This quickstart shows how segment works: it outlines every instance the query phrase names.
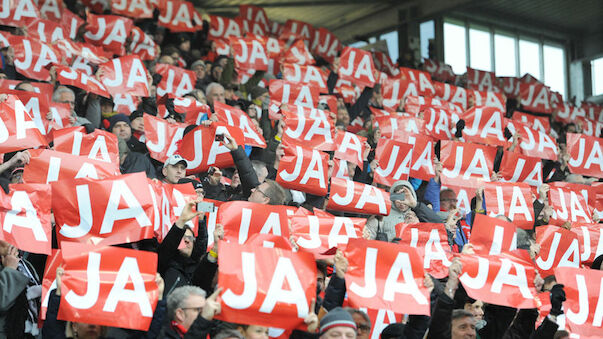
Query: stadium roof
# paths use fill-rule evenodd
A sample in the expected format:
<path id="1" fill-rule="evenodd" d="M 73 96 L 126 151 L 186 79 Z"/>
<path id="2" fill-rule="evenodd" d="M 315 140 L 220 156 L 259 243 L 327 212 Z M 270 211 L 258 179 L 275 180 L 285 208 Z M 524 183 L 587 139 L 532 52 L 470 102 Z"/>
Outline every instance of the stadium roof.
<path id="1" fill-rule="evenodd" d="M 385 0 L 299 0 L 295 1 L 273 0 L 258 0 L 250 1 L 228 0 L 194 0 L 195 5 L 212 14 L 231 16 L 238 14 L 238 5 L 243 4 L 257 5 L 264 8 L 268 16 L 272 20 L 284 23 L 288 18 L 307 22 L 317 27 L 325 27 L 332 31 L 344 41 L 349 41 L 358 36 L 395 29 L 399 22 L 404 20 L 401 15 L 411 19 L 421 19 L 441 14 L 458 14 L 468 16 L 479 16 L 483 18 L 490 18 L 497 22 L 504 22 L 508 25 L 528 26 L 537 27 L 569 36 L 578 36 L 603 33 L 603 0 L 403 0 L 399 1 Z"/>

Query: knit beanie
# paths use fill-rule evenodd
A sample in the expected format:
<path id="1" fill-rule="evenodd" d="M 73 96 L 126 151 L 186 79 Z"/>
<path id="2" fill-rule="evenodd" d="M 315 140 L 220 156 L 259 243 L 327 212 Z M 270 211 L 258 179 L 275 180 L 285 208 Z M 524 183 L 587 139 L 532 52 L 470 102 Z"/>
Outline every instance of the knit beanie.
<path id="1" fill-rule="evenodd" d="M 354 321 L 351 315 L 341 307 L 336 307 L 330 311 L 324 316 L 320 322 L 320 333 L 323 334 L 330 329 L 336 327 L 341 326 L 353 328 L 355 330 L 357 329 Z"/>
<path id="2" fill-rule="evenodd" d="M 130 121 L 129 117 L 124 114 L 120 113 L 114 115 L 109 118 L 109 123 L 108 130 L 110 133 L 113 129 L 114 125 L 118 122 L 122 121 L 128 123 L 126 124 L 130 125 Z"/>

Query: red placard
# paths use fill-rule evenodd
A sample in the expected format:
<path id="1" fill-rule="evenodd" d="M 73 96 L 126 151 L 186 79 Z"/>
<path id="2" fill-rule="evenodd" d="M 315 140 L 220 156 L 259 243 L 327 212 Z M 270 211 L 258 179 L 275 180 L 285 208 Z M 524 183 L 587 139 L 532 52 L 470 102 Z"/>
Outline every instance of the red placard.
<path id="1" fill-rule="evenodd" d="M 374 186 L 339 178 L 331 178 L 330 194 L 330 198 L 326 209 L 364 214 L 389 215 L 391 208 L 391 203 L 388 193 Z"/>
<path id="2" fill-rule="evenodd" d="M 556 267 L 573 267 L 578 268 L 580 265 L 580 251 L 578 238 L 576 233 L 561 227 L 553 226 L 541 226 L 536 228 L 536 241 L 540 246 L 540 250 L 534 261 L 540 272 L 541 276 L 545 277 L 553 274 Z"/>
<path id="3" fill-rule="evenodd" d="M 236 20 L 225 17 L 210 15 L 210 27 L 208 35 L 210 39 L 214 40 L 218 38 L 227 39 L 231 36 L 238 37 L 242 36 L 242 30 L 239 24 Z"/>
<path id="4" fill-rule="evenodd" d="M 73 86 L 80 88 L 88 92 L 94 93 L 107 98 L 110 98 L 110 95 L 104 85 L 93 76 L 88 76 L 85 72 L 68 67 L 67 66 L 57 65 L 56 68 L 57 75 L 57 79 L 61 84 Z"/>
<path id="5" fill-rule="evenodd" d="M 40 133 L 48 138 L 47 132 L 50 130 L 50 122 L 46 116 L 50 110 L 50 105 L 46 93 L 38 93 L 19 90 L 2 90 L 3 93 L 15 95 L 22 103 L 25 107 L 26 113 L 33 121 Z"/>
<path id="6" fill-rule="evenodd" d="M 108 61 L 111 56 L 109 52 L 104 51 L 101 46 L 91 45 L 93 44 L 82 42 L 76 42 L 68 39 L 65 39 L 57 41 L 56 45 L 61 48 L 64 54 L 67 59 L 73 59 L 78 57 L 88 62 L 89 63 L 97 65 Z"/>
<path id="7" fill-rule="evenodd" d="M 197 195 L 192 185 L 188 184 L 169 184 L 150 179 L 148 179 L 148 184 L 151 190 L 153 202 L 155 208 L 154 213 L 154 223 L 155 237 L 158 242 L 162 242 L 165 237 L 180 215 L 187 201 L 197 199 Z M 185 224 L 193 231 L 196 237 L 198 233 L 198 218 L 196 217 Z"/>
<path id="8" fill-rule="evenodd" d="M 61 13 L 64 9 L 63 2 L 62 0 L 41 0 L 37 2 L 40 9 L 40 15 L 45 18 L 49 20 L 60 21 L 61 19 Z"/>
<path id="9" fill-rule="evenodd" d="M 401 74 L 401 81 L 407 84 L 403 86 L 408 86 L 407 93 L 409 93 L 412 86 L 413 90 L 412 91 L 415 96 L 419 95 L 424 96 L 435 97 L 435 89 L 431 80 L 431 76 L 426 72 L 410 68 L 402 67 L 400 68 Z"/>
<path id="10" fill-rule="evenodd" d="M 269 92 L 271 100 L 276 100 L 282 103 L 292 104 L 313 107 L 317 106 L 319 99 L 319 88 L 312 86 L 299 83 L 280 80 L 271 80 L 269 84 Z"/>
<path id="11" fill-rule="evenodd" d="M 444 109 L 448 112 L 455 114 L 460 114 L 464 112 L 463 105 L 457 104 L 441 99 L 430 97 L 421 96 L 413 95 L 409 95 L 404 98 L 404 111 L 413 114 L 418 115 L 422 111 L 428 108 Z M 454 122 L 458 121 L 458 116 Z"/>
<path id="12" fill-rule="evenodd" d="M 490 91 L 481 91 L 472 90 L 468 91 L 469 96 L 473 98 L 473 102 L 475 107 L 483 106 L 495 108 L 500 110 L 506 113 L 506 101 L 502 93 L 497 93 Z"/>
<path id="13" fill-rule="evenodd" d="M 86 22 L 87 23 L 86 28 L 87 31 L 84 36 L 86 42 L 96 45 L 101 45 L 104 49 L 117 55 L 122 56 L 126 54 L 125 45 L 127 39 L 134 24 L 131 19 L 115 15 L 96 15 L 89 12 Z"/>
<path id="14" fill-rule="evenodd" d="M 568 162 L 568 166 L 571 172 L 574 173 L 603 178 L 603 153 L 602 148 L 603 142 L 602 138 L 589 137 L 581 134 L 567 133 L 567 151 L 571 157 Z"/>
<path id="15" fill-rule="evenodd" d="M 462 273 L 459 279 L 469 296 L 474 299 L 493 304 L 515 308 L 537 308 L 536 298 L 537 294 L 534 287 L 535 269 L 527 252 L 518 250 L 511 254 L 503 253 L 496 255 L 473 255 L 465 254 L 461 255 Z"/>
<path id="16" fill-rule="evenodd" d="M 297 118 L 289 118 L 285 119 L 285 130 L 283 134 L 283 139 L 287 139 L 291 144 L 299 144 L 305 147 L 316 149 L 323 151 L 332 151 L 336 149 L 336 146 L 333 140 L 334 124 L 332 119 L 320 118 L 310 119 L 300 116 Z"/>
<path id="17" fill-rule="evenodd" d="M 468 104 L 468 95 L 466 89 L 462 87 L 458 87 L 447 83 L 436 82 L 434 81 L 433 83 L 437 98 L 448 101 L 452 105 L 459 107 L 463 110 L 467 108 Z"/>
<path id="18" fill-rule="evenodd" d="M 53 43 L 59 40 L 64 39 L 64 35 L 62 26 L 58 23 L 54 21 L 35 18 L 37 19 L 32 19 L 25 25 L 29 38 L 37 39 L 45 43 Z"/>
<path id="19" fill-rule="evenodd" d="M 315 66 L 284 63 L 282 66 L 283 79 L 290 82 L 296 82 L 310 85 L 318 87 L 320 93 L 328 93 L 327 82 L 328 74 L 323 70 Z"/>
<path id="20" fill-rule="evenodd" d="M 550 133 L 550 123 L 548 117 L 543 117 L 525 113 L 517 111 L 515 111 L 512 116 L 513 120 L 517 120 L 524 124 L 526 124 L 535 130 L 545 133 Z"/>
<path id="21" fill-rule="evenodd" d="M 350 239 L 345 254 L 349 263 L 345 278 L 349 302 L 352 307 L 367 307 L 373 309 L 384 309 L 398 313 L 430 315 L 429 293 L 423 285 L 424 273 L 422 259 L 413 247 L 379 241 L 359 239 Z"/>
<path id="22" fill-rule="evenodd" d="M 431 75 L 433 79 L 436 79 L 442 81 L 446 81 L 455 82 L 456 76 L 452 69 L 450 65 L 444 63 L 437 60 L 429 59 L 424 59 L 423 68 L 426 71 Z"/>
<path id="23" fill-rule="evenodd" d="M 230 322 L 263 326 L 271 326 L 286 329 L 302 328 L 305 317 L 309 314 L 311 302 L 315 299 L 316 283 L 316 266 L 313 256 L 308 253 L 299 252 L 295 253 L 287 250 L 261 247 L 257 246 L 243 246 L 231 243 L 221 242 L 218 275 L 218 284 L 223 290 L 221 297 L 221 312 L 216 318 Z"/>
<path id="24" fill-rule="evenodd" d="M 264 148 L 268 147 L 265 141 L 260 128 L 254 124 L 247 114 L 241 110 L 236 108 L 219 102 L 214 102 L 214 111 L 218 118 L 218 120 L 230 126 L 237 127 L 241 129 L 245 138 L 245 144 L 256 147 Z"/>
<path id="25" fill-rule="evenodd" d="M 514 99 L 519 97 L 520 87 L 520 79 L 515 77 L 498 77 L 498 78 L 501 83 L 501 88 L 503 92 L 508 98 L 512 98 Z"/>
<path id="26" fill-rule="evenodd" d="M 99 68 L 103 73 L 101 79 L 110 94 L 114 96 L 117 94 L 147 97 L 149 94 L 149 84 L 147 76 L 148 72 L 139 56 L 135 55 L 128 55 L 123 57 L 113 59 L 106 63 L 100 65 Z"/>
<path id="27" fill-rule="evenodd" d="M 283 60 L 282 62 L 286 63 L 302 65 L 311 65 L 316 63 L 313 57 L 305 43 L 304 40 L 301 39 L 294 42 L 284 54 Z"/>
<path id="28" fill-rule="evenodd" d="M 504 152 L 501 162 L 498 174 L 502 177 L 503 180 L 510 182 L 523 182 L 533 186 L 539 186 L 543 183 L 542 162 L 540 158 L 526 156 L 516 152 Z"/>
<path id="29" fill-rule="evenodd" d="M 381 71 L 385 73 L 389 76 L 398 76 L 400 73 L 399 69 L 397 69 L 388 54 L 380 51 L 372 51 L 373 59 L 376 68 Z"/>
<path id="30" fill-rule="evenodd" d="M 29 252 L 50 255 L 51 251 L 52 231 L 50 206 L 51 198 L 51 194 L 50 185 L 42 184 L 9 184 L 10 194 L 5 194 L 3 190 L 0 193 L 0 219 L 3 226 L 0 232 L 0 240 L 4 240 L 21 250 Z"/>
<path id="31" fill-rule="evenodd" d="M 440 158 L 443 167 L 441 179 L 444 185 L 475 187 L 479 187 L 481 183 L 490 181 L 490 177 L 497 151 L 495 147 L 450 141 L 442 141 L 440 153 Z"/>
<path id="32" fill-rule="evenodd" d="M 56 289 L 56 269 L 64 264 L 62 262 L 61 250 L 52 249 L 51 253 L 47 258 L 43 275 L 42 286 L 41 300 L 40 311 L 40 320 L 46 320 L 46 313 L 50 295 L 50 291 Z"/>
<path id="33" fill-rule="evenodd" d="M 568 187 L 564 187 L 560 185 L 551 184 L 549 192 L 549 205 L 553 208 L 554 212 L 549 222 L 554 225 L 561 225 L 567 221 L 573 222 L 592 223 L 592 212 L 585 197 L 579 192 Z"/>
<path id="34" fill-rule="evenodd" d="M 153 37 L 143 31 L 143 30 L 136 26 L 134 26 L 131 32 L 131 36 L 130 49 L 132 53 L 137 55 L 143 60 L 156 60 L 158 51 L 157 45 L 153 39 Z"/>
<path id="35" fill-rule="evenodd" d="M 411 164 L 409 174 L 411 177 L 429 181 L 435 174 L 433 163 L 434 151 L 434 140 L 429 137 L 417 135 L 413 150 Z"/>
<path id="36" fill-rule="evenodd" d="M 224 239 L 229 242 L 244 244 L 251 235 L 259 233 L 264 234 L 272 234 L 289 238 L 288 218 L 288 214 L 294 211 L 286 206 L 274 205 L 265 205 L 256 203 L 240 201 L 234 201 L 222 204 L 218 210 L 216 223 L 224 225 Z"/>
<path id="37" fill-rule="evenodd" d="M 364 86 L 373 87 L 377 81 L 374 76 L 375 72 L 375 69 L 370 52 L 350 47 L 345 47 L 341 53 L 340 64 L 338 71 L 339 77 L 343 80 L 348 80 L 356 84 Z"/>
<path id="38" fill-rule="evenodd" d="M 521 138 L 521 143 L 519 144 L 520 152 L 525 155 L 544 159 L 557 160 L 558 150 L 556 141 L 547 133 L 543 133 L 533 129 L 526 125 L 516 122 L 510 122 L 506 125 L 513 134 L 518 133 Z"/>
<path id="39" fill-rule="evenodd" d="M 564 289 L 566 296 L 566 300 L 563 305 L 565 316 L 566 326 L 572 333 L 579 334 L 581 338 L 585 337 L 590 338 L 596 338 L 600 337 L 602 331 L 600 310 L 603 305 L 602 295 L 601 293 L 603 277 L 603 271 L 597 270 L 560 267 L 555 269 L 555 276 L 558 283 L 564 285 Z"/>
<path id="40" fill-rule="evenodd" d="M 463 138 L 468 142 L 473 142 L 488 145 L 505 146 L 507 142 L 504 136 L 504 132 L 503 121 L 504 113 L 497 108 L 489 107 L 473 107 L 465 112 L 461 117 L 465 122 L 465 127 L 463 130 Z"/>
<path id="41" fill-rule="evenodd" d="M 93 247 L 80 244 L 64 243 L 61 252 L 64 265 L 64 274 L 62 278 L 61 300 L 58 316 L 58 320 L 63 320 L 146 331 L 149 328 L 158 299 L 158 289 L 155 281 L 157 262 L 157 253 L 114 247 Z"/>
<path id="42" fill-rule="evenodd" d="M 84 24 L 84 20 L 80 17 L 69 10 L 64 8 L 61 14 L 61 24 L 63 27 L 65 33 L 68 33 L 70 39 L 75 39 L 80 27 Z"/>
<path id="43" fill-rule="evenodd" d="M 19 36 L 12 36 L 8 40 L 14 52 L 14 66 L 18 72 L 28 78 L 44 81 L 48 81 L 50 78 L 49 70 L 44 66 L 54 63 L 59 63 L 62 56 L 59 50 L 48 44 L 42 42 L 36 39 L 29 39 Z"/>
<path id="44" fill-rule="evenodd" d="M 192 91 L 197 80 L 195 72 L 178 67 L 166 64 L 157 64 L 155 70 L 156 73 L 162 76 L 161 81 L 157 86 L 157 95 L 162 96 L 166 94 L 170 94 L 176 96 L 181 97 Z"/>
<path id="45" fill-rule="evenodd" d="M 276 181 L 284 187 L 305 192 L 319 196 L 325 196 L 328 191 L 328 185 L 329 181 L 328 172 L 328 162 L 329 158 L 328 154 L 315 149 L 311 149 L 296 145 L 284 143 L 284 154 L 280 160 L 276 178 Z"/>
<path id="46" fill-rule="evenodd" d="M 453 138 L 456 130 L 456 122 L 460 119 L 457 114 L 449 112 L 442 108 L 425 107 L 422 111 L 424 115 L 424 130 L 426 134 L 438 140 L 449 140 Z"/>
<path id="47" fill-rule="evenodd" d="M 68 179 L 88 178 L 95 179 L 102 179 L 121 174 L 117 163 L 108 163 L 98 160 L 94 160 L 83 156 L 73 155 L 68 153 L 45 149 L 29 150 L 31 157 L 29 163 L 25 165 L 23 175 L 24 182 L 29 183 L 33 183 L 46 184 L 52 182 Z"/>
<path id="48" fill-rule="evenodd" d="M 599 224 L 591 224 L 573 223 L 571 227 L 572 232 L 576 233 L 580 247 L 580 260 L 582 265 L 590 267 L 594 259 L 603 253 L 603 233 Z"/>
<path id="49" fill-rule="evenodd" d="M 175 154 L 178 149 L 179 142 L 183 138 L 183 134 L 187 124 L 175 123 L 169 123 L 165 120 L 145 113 L 143 116 L 145 133 L 145 143 L 152 158 L 161 162 L 165 162 L 171 155 Z"/>
<path id="50" fill-rule="evenodd" d="M 312 253 L 318 258 L 324 257 L 322 254 L 333 248 L 344 248 L 350 239 L 361 238 L 367 219 L 361 218 L 337 217 L 321 210 L 315 209 L 313 215 L 296 215 L 291 218 L 291 227 L 293 236 L 300 250 Z"/>
<path id="51" fill-rule="evenodd" d="M 9 94 L 6 100 L 0 103 L 0 153 L 6 153 L 31 148 L 43 146 L 47 145 L 45 139 L 36 125 L 33 119 L 29 115 L 22 101 L 13 95 Z"/>
<path id="52" fill-rule="evenodd" d="M 91 159 L 119 164 L 119 154 L 117 137 L 112 133 L 98 129 L 91 133 L 85 133 L 85 128 L 81 126 L 62 129 L 54 132 L 54 151 L 69 153 L 75 155 L 86 156 Z"/>
<path id="53" fill-rule="evenodd" d="M 157 6 L 161 15 L 158 18 L 158 24 L 169 29 L 172 32 L 194 32 L 203 29 L 203 21 L 199 12 L 195 8 L 193 3 L 187 1 L 175 0 L 160 0 Z"/>
<path id="54" fill-rule="evenodd" d="M 375 153 L 375 158 L 379 165 L 375 171 L 373 178 L 374 182 L 386 185 L 391 187 L 397 180 L 407 180 L 409 175 L 413 149 L 413 145 L 412 145 L 394 140 L 380 138 Z"/>
<path id="55" fill-rule="evenodd" d="M 19 1 L 12 1 L 3 3 L 2 13 L 2 17 L 0 19 L 0 24 L 6 26 L 21 27 L 23 24 L 23 22 L 30 18 L 40 18 L 40 12 L 34 1 L 30 0 L 21 0 Z"/>
<path id="56" fill-rule="evenodd" d="M 503 253 L 509 253 L 517 249 L 517 237 L 516 233 L 517 225 L 498 218 L 489 217 L 482 214 L 476 214 L 472 227 L 470 241 L 476 254 L 485 255 L 495 255 Z"/>
<path id="57" fill-rule="evenodd" d="M 261 24 L 263 29 L 267 32 L 271 31 L 269 25 L 270 22 L 263 8 L 257 6 L 251 5 L 240 5 L 239 8 L 240 17 L 242 17 L 252 22 Z"/>
<path id="58" fill-rule="evenodd" d="M 192 174 L 206 171 L 212 166 L 223 168 L 232 167 L 234 164 L 230 150 L 220 141 L 215 140 L 216 135 L 225 134 L 230 135 L 236 142 L 240 146 L 244 146 L 244 137 L 242 132 L 238 127 L 228 126 L 222 123 L 216 122 L 207 127 L 202 125 L 197 127 L 184 136 L 179 144 L 177 154 L 179 154 L 188 161 L 187 173 Z"/>
<path id="59" fill-rule="evenodd" d="M 138 173 L 123 175 L 101 180 L 84 179 L 64 180 L 52 184 L 53 196 L 52 201 L 57 230 L 57 237 L 59 241 L 64 240 L 92 244 L 100 244 L 107 245 L 133 242 L 153 237 L 154 204 L 150 188 L 147 183 L 147 179 L 143 171 Z"/>
<path id="60" fill-rule="evenodd" d="M 468 88 L 480 91 L 488 91 L 501 92 L 500 88 L 498 86 L 498 82 L 495 73 L 486 71 L 478 70 L 467 67 L 467 86 Z"/>
<path id="61" fill-rule="evenodd" d="M 415 144 L 415 139 L 419 134 L 423 133 L 424 125 L 424 121 L 419 118 L 396 115 L 391 115 L 387 116 L 382 116 L 375 119 L 382 137 L 395 140 L 404 143 Z"/>
<path id="62" fill-rule="evenodd" d="M 298 39 L 308 40 L 311 46 L 314 35 L 314 27 L 309 23 L 297 20 L 288 19 L 285 24 L 282 31 L 279 36 L 279 39 L 285 40 Z"/>
<path id="63" fill-rule="evenodd" d="M 523 83 L 523 81 L 520 85 L 520 103 L 524 109 L 532 112 L 545 113 L 549 114 L 553 111 L 550 103 L 550 98 L 551 94 L 548 88 L 543 84 L 534 82 L 530 83 Z"/>
<path id="64" fill-rule="evenodd" d="M 367 138 L 348 132 L 338 132 L 335 139 L 335 143 L 337 147 L 334 154 L 334 157 L 356 164 L 358 166 L 362 167 L 364 162 L 363 155 L 365 151 L 365 145 Z"/>
<path id="65" fill-rule="evenodd" d="M 453 256 L 448 241 L 447 231 L 444 224 L 430 223 L 419 223 L 415 224 L 397 224 L 396 228 L 400 227 L 397 237 L 401 239 L 399 244 L 408 246 L 416 249 L 423 262 L 423 267 L 425 271 L 437 279 L 441 279 L 448 276 L 448 267 L 450 266 Z"/>
<path id="66" fill-rule="evenodd" d="M 240 69 L 245 70 L 268 71 L 268 59 L 266 51 L 266 45 L 264 41 L 257 39 L 247 37 L 247 38 L 230 37 L 229 40 L 230 46 L 232 50 L 235 66 Z"/>
<path id="67" fill-rule="evenodd" d="M 492 182 L 487 182 L 485 185 L 484 195 L 487 213 L 492 217 L 503 215 L 509 218 L 514 224 L 523 229 L 532 230 L 534 225 L 535 218 L 532 200 L 532 192 L 530 186 L 526 183 L 514 183 Z"/>
<path id="68" fill-rule="evenodd" d="M 111 12 L 114 14 L 125 16 L 135 19 L 152 18 L 153 16 L 153 9 L 154 9 L 152 1 L 148 0 L 137 0 L 133 1 L 121 0 L 111 0 L 110 3 L 111 8 Z"/>

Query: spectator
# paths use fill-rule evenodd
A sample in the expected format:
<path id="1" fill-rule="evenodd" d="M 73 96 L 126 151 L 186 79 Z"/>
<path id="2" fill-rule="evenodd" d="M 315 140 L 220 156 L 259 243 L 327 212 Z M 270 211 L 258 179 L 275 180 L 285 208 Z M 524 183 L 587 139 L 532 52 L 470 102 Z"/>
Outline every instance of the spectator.
<path id="1" fill-rule="evenodd" d="M 178 154 L 174 154 L 167 159 L 163 166 L 162 172 L 165 182 L 173 184 L 177 184 L 181 179 L 185 177 L 188 162 Z"/>

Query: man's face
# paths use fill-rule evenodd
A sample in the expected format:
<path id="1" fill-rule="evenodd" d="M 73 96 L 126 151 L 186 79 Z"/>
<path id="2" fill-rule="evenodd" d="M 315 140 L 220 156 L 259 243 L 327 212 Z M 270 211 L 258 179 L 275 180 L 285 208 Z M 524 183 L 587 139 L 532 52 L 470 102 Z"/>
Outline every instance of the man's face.
<path id="1" fill-rule="evenodd" d="M 119 138 L 125 140 L 129 140 L 131 136 L 131 129 L 130 125 L 123 121 L 118 121 L 120 122 L 115 123 L 112 129 L 112 133 L 116 135 Z"/>
<path id="2" fill-rule="evenodd" d="M 175 318 L 174 320 L 188 330 L 194 321 L 196 320 L 205 304 L 205 297 L 198 295 L 189 295 L 189 297 L 183 302 L 181 307 L 176 310 Z"/>
<path id="3" fill-rule="evenodd" d="M 110 103 L 104 103 L 102 104 L 101 105 L 101 113 L 107 114 L 113 112 L 113 108 L 114 108 L 112 104 Z"/>
<path id="4" fill-rule="evenodd" d="M 212 76 L 215 80 L 219 80 L 221 77 L 223 69 L 221 66 L 214 66 L 211 71 L 212 72 Z"/>
<path id="5" fill-rule="evenodd" d="M 75 97 L 73 93 L 67 92 L 62 92 L 59 97 L 59 103 L 68 103 L 70 106 L 71 110 L 74 110 L 75 104 Z"/>
<path id="6" fill-rule="evenodd" d="M 355 339 L 357 336 L 356 332 L 353 328 L 342 326 L 338 326 L 330 329 L 325 333 L 320 336 L 320 339 Z"/>
<path id="7" fill-rule="evenodd" d="M 73 323 L 72 328 L 78 338 L 96 338 L 100 337 L 101 333 L 101 326 L 92 324 L 78 323 Z"/>
<path id="8" fill-rule="evenodd" d="M 325 276 L 321 271 L 317 271 L 317 288 L 319 292 L 323 292 L 325 289 Z"/>
<path id="9" fill-rule="evenodd" d="M 359 314 L 355 313 L 352 316 L 356 325 L 357 329 L 357 338 L 360 339 L 368 339 L 369 337 L 371 328 L 369 324 L 364 317 Z"/>
<path id="10" fill-rule="evenodd" d="M 251 202 L 263 204 L 267 204 L 270 200 L 265 193 L 267 191 L 268 187 L 268 183 L 262 183 L 262 184 L 253 189 L 251 194 L 248 199 L 249 202 Z"/>
<path id="11" fill-rule="evenodd" d="M 198 79 L 202 79 L 206 77 L 205 76 L 206 70 L 204 65 L 197 64 L 193 69 Z"/>
<path id="12" fill-rule="evenodd" d="M 457 207 L 457 201 L 456 194 L 452 191 L 446 191 L 442 193 L 442 195 L 440 201 L 441 210 L 445 211 L 449 211 Z"/>
<path id="13" fill-rule="evenodd" d="M 478 300 L 473 303 L 467 303 L 464 305 L 464 309 L 472 313 L 477 322 L 477 320 L 479 320 L 483 319 L 484 311 L 483 312 L 483 307 L 484 305 L 482 301 Z"/>
<path id="14" fill-rule="evenodd" d="M 223 87 L 219 86 L 214 88 L 213 88 L 211 92 L 207 95 L 209 103 L 213 106 L 214 101 L 217 101 L 221 103 L 225 103 L 225 92 Z"/>
<path id="15" fill-rule="evenodd" d="M 465 317 L 453 320 L 451 326 L 451 339 L 471 339 L 476 338 L 476 330 L 475 323 L 476 321 L 474 317 Z"/>
<path id="16" fill-rule="evenodd" d="M 179 249 L 179 251 L 182 255 L 186 257 L 190 257 L 192 253 L 194 245 L 195 239 L 193 232 L 189 229 L 186 229 L 185 233 L 182 239 L 182 241 L 184 245 L 184 247 Z"/>
<path id="17" fill-rule="evenodd" d="M 143 117 L 139 117 L 131 121 L 131 128 L 136 131 L 143 133 L 144 133 L 144 121 Z"/>
<path id="18" fill-rule="evenodd" d="M 168 165 L 163 168 L 162 172 L 167 182 L 173 184 L 177 184 L 179 180 L 183 178 L 185 176 L 186 172 L 186 166 L 181 162 L 174 165 Z"/>

